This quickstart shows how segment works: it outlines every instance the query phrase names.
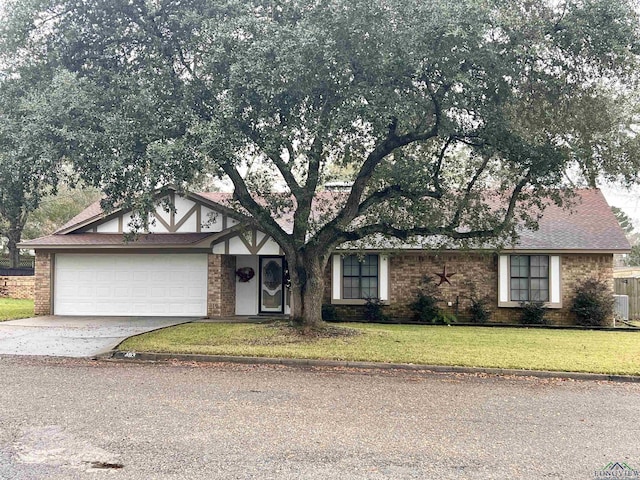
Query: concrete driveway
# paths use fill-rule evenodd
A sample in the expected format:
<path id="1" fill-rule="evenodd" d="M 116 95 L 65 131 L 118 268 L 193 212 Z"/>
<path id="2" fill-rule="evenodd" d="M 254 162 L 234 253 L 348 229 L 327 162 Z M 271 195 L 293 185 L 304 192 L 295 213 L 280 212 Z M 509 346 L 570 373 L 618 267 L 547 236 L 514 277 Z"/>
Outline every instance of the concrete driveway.
<path id="1" fill-rule="evenodd" d="M 174 325 L 190 322 L 198 318 L 154 317 L 106 317 L 62 316 L 43 316 L 39 317 L 0 322 L 0 355 L 35 355 L 77 357 L 91 357 L 111 350 L 123 340 L 131 336 Z"/>

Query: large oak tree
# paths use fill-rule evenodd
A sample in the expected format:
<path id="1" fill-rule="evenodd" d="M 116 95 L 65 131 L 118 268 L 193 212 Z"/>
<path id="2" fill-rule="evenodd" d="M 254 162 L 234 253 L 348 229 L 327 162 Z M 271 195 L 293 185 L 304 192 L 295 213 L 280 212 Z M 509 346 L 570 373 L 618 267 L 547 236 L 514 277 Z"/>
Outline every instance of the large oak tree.
<path id="1" fill-rule="evenodd" d="M 185 184 L 198 172 L 207 171 L 231 181 L 237 202 L 282 246 L 290 266 L 294 319 L 312 326 L 320 323 L 324 272 L 330 253 L 343 243 L 392 238 L 404 241 L 495 239 L 512 233 L 515 222 L 535 222 L 534 207 L 550 196 L 557 200 L 567 172 L 580 173 L 593 185 L 599 174 L 634 182 L 639 164 L 631 153 L 637 144 L 628 110 L 619 107 L 634 91 L 638 48 L 638 17 L 631 0 L 508 1 L 490 0 L 393 0 L 14 0 L 7 21 L 10 44 L 23 52 L 40 52 L 46 61 L 72 73 L 93 101 L 85 126 L 84 143 L 70 154 L 83 176 L 103 188 L 114 202 L 138 201 L 138 206 L 149 205 L 148 194 L 163 183 Z M 354 171 L 351 190 L 339 196 L 318 196 L 329 166 Z M 277 220 L 285 215 L 293 218 L 293 230 L 283 229 Z"/>

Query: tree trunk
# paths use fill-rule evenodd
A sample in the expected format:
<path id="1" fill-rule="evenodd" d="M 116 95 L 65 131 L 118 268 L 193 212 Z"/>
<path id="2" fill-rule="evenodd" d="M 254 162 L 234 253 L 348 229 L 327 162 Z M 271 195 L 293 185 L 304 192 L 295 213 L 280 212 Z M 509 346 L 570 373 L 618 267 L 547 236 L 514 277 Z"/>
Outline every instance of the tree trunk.
<path id="1" fill-rule="evenodd" d="M 9 255 L 10 264 L 10 268 L 18 268 L 20 265 L 20 251 L 17 245 L 21 239 L 21 230 L 9 229 L 7 236 L 8 242 L 7 246 Z"/>
<path id="2" fill-rule="evenodd" d="M 292 259 L 287 258 L 291 283 L 290 289 L 292 302 L 291 309 L 291 320 L 295 324 L 310 330 L 320 328 L 324 325 L 322 318 L 322 307 L 324 292 L 324 274 L 328 259 L 309 255 L 297 255 Z"/>

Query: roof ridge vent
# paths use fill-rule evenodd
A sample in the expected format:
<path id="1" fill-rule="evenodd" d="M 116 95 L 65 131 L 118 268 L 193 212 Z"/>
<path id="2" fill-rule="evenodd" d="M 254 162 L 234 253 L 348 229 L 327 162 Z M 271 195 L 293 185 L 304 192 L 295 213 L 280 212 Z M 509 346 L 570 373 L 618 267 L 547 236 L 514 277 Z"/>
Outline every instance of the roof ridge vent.
<path id="1" fill-rule="evenodd" d="M 331 181 L 333 182 L 328 182 L 324 184 L 324 186 L 325 190 L 330 191 L 350 191 L 353 185 L 353 182 L 341 181 Z"/>

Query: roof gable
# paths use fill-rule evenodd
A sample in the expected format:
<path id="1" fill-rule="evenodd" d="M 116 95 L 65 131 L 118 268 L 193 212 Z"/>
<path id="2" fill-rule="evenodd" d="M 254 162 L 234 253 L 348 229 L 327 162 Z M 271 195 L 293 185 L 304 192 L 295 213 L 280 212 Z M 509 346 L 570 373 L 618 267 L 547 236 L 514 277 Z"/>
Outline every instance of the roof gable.
<path id="1" fill-rule="evenodd" d="M 630 246 L 614 215 L 601 192 L 596 189 L 577 190 L 571 208 L 564 208 L 551 204 L 545 209 L 536 231 L 521 229 L 519 241 L 505 249 L 517 251 L 567 251 L 623 253 L 630 251 Z M 251 236 L 243 237 L 238 236 L 248 227 L 248 217 L 236 211 L 232 202 L 232 194 L 217 192 L 179 194 L 171 189 L 168 194 L 158 195 L 159 202 L 165 197 L 175 207 L 175 211 L 167 211 L 160 204 L 152 215 L 150 232 L 165 234 L 215 234 L 216 253 L 229 253 L 242 250 L 243 254 L 253 254 L 266 246 L 275 251 L 275 246 L 264 243 L 262 235 L 254 227 L 250 227 Z M 99 202 L 95 202 L 56 232 L 53 236 L 85 235 L 89 245 L 96 243 L 96 235 L 127 233 L 131 211 L 117 210 L 108 214 L 103 213 Z M 56 244 L 44 240 L 54 238 L 51 236 L 22 243 L 26 247 Z M 285 231 L 291 231 L 292 216 L 285 216 L 278 220 Z M 421 247 L 394 245 L 388 249 L 413 249 Z M 82 241 L 78 238 L 69 244 L 79 245 Z M 321 203 L 326 203 L 327 198 L 320 196 Z M 363 241 L 366 250 L 368 242 Z M 323 192 L 325 196 L 331 193 Z"/>
<path id="2" fill-rule="evenodd" d="M 244 219 L 242 215 L 223 205 L 197 194 L 178 194 L 174 190 L 164 195 L 158 195 L 156 209 L 149 216 L 149 226 L 148 233 L 212 233 L 219 232 L 238 224 Z M 100 233 L 104 234 L 125 233 L 131 232 L 132 210 L 117 209 L 109 213 L 103 212 L 99 201 L 91 205 L 54 233 L 58 235 L 85 233 Z"/>
<path id="3" fill-rule="evenodd" d="M 630 250 L 630 245 L 624 233 L 606 200 L 599 189 L 583 189 L 576 192 L 577 196 L 574 205 L 569 208 L 563 208 L 553 204 L 549 205 L 544 211 L 536 231 L 522 229 L 519 233 L 520 237 L 513 249 L 524 250 L 589 250 L 626 251 Z"/>

